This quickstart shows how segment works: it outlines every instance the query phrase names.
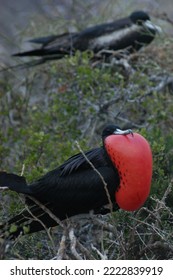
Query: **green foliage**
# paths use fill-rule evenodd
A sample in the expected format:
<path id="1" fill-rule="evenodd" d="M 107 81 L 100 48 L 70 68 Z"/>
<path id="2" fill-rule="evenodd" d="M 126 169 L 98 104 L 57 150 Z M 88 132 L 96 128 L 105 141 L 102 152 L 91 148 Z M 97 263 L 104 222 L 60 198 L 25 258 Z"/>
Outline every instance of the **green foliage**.
<path id="1" fill-rule="evenodd" d="M 122 66 L 108 66 L 100 62 L 96 68 L 92 63 L 93 54 L 87 52 L 82 54 L 77 52 L 75 56 L 65 58 L 60 61 L 51 62 L 26 71 L 20 80 L 20 73 L 13 76 L 7 74 L 0 82 L 0 124 L 1 128 L 0 135 L 0 168 L 19 174 L 23 173 L 29 183 L 62 163 L 70 156 L 79 152 L 74 140 L 78 140 L 83 150 L 86 150 L 101 144 L 100 134 L 104 125 L 108 123 L 116 123 L 123 127 L 128 126 L 132 127 L 147 138 L 153 151 L 153 175 L 151 195 L 145 206 L 152 210 L 156 205 L 155 199 L 161 199 L 171 181 L 173 161 L 173 138 L 172 113 L 173 109 L 171 88 L 166 86 L 158 90 L 158 85 L 163 82 L 165 75 L 169 75 L 170 65 L 167 57 L 168 69 L 164 60 L 164 70 L 162 66 L 163 61 L 158 59 L 160 48 L 157 52 L 158 56 L 150 57 L 150 49 L 142 53 L 136 61 L 128 61 L 133 71 L 129 74 Z M 25 258 L 43 258 L 46 251 L 52 257 L 51 243 L 46 236 L 41 234 L 37 237 L 27 236 L 23 238 L 24 250 L 20 242 L 13 249 L 16 255 L 21 255 Z M 2 202 L 1 216 L 5 220 L 24 207 L 16 194 L 9 192 L 1 196 Z M 123 231 L 124 241 L 129 239 L 129 226 L 134 227 L 137 223 L 131 220 L 131 214 L 120 211 L 115 214 L 116 222 Z M 173 209 L 172 203 L 173 195 L 171 191 L 166 201 L 171 210 Z M 163 224 L 169 232 L 170 224 L 163 219 Z M 4 204 L 8 196 L 7 210 L 4 215 Z M 142 246 L 138 239 L 134 239 L 137 247 Z M 39 237 L 45 241 L 46 246 L 41 245 Z M 120 252 L 114 252 L 114 256 L 121 256 Z M 144 233 L 144 227 L 140 225 L 140 231 Z M 165 213 L 162 218 L 167 217 L 168 213 L 164 209 Z M 126 254 L 127 257 L 135 258 L 135 256 Z M 15 225 L 10 230 L 15 231 Z M 147 217 L 143 213 L 140 217 Z M 105 246 L 110 246 L 108 241 Z M 35 249 L 30 252 L 30 247 Z M 162 52 L 167 50 L 163 47 Z"/>

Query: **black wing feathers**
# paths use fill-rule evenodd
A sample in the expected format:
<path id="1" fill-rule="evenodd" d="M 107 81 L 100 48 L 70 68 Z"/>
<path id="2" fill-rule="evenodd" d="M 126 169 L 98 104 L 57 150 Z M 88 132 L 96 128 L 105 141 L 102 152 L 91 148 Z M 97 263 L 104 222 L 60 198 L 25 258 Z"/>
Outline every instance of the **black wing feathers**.
<path id="1" fill-rule="evenodd" d="M 80 169 L 80 171 L 86 169 L 91 168 L 91 166 L 84 156 L 80 153 L 71 157 L 60 166 L 59 169 L 61 172 L 60 176 L 65 176 L 77 171 Z M 85 155 L 89 161 L 93 164 L 95 168 L 102 166 L 102 167 L 107 165 L 107 163 L 105 159 L 105 153 L 104 148 L 95 148 L 85 153 Z"/>
<path id="2" fill-rule="evenodd" d="M 43 226 L 37 221 L 33 221 L 33 217 L 36 217 L 44 223 L 47 228 L 56 225 L 56 222 L 50 218 L 49 214 L 43 211 L 39 205 L 35 205 L 31 197 L 35 198 L 40 204 L 44 205 L 57 217 L 62 220 L 72 216 L 84 213 L 88 213 L 91 209 L 96 213 L 106 214 L 109 210 L 103 207 L 110 203 L 102 180 L 98 174 L 86 160 L 87 159 L 80 153 L 70 158 L 63 164 L 59 167 L 49 172 L 35 182 L 27 186 L 25 179 L 19 176 L 2 172 L 0 174 L 0 181 L 4 187 L 4 181 L 13 190 L 22 193 L 29 194 L 30 196 L 25 198 L 29 208 L 30 213 L 26 210 L 7 222 L 8 225 L 14 223 L 18 226 L 18 230 L 12 235 L 13 238 L 23 231 L 23 225 L 28 225 L 31 233 L 43 229 Z M 103 147 L 88 151 L 85 153 L 86 157 L 94 166 L 103 177 L 107 185 L 107 189 L 109 193 L 112 203 L 114 203 L 114 209 L 118 209 L 115 203 L 115 192 L 119 185 L 119 176 L 117 171 L 113 167 L 111 163 L 107 158 L 107 154 Z"/>
<path id="3" fill-rule="evenodd" d="M 56 35 L 32 39 L 28 41 L 30 42 L 42 45 L 41 48 L 19 53 L 14 54 L 13 56 L 46 56 L 55 54 L 59 56 L 53 58 L 61 58 L 65 55 L 73 52 L 78 49 L 78 50 L 83 51 L 89 48 L 93 49 L 92 47 L 91 40 L 97 39 L 97 37 L 114 32 L 129 26 L 133 23 L 131 21 L 129 18 L 125 18 L 111 23 L 106 23 L 87 28 L 80 32 L 74 32 L 64 33 L 56 36 Z"/>
<path id="4" fill-rule="evenodd" d="M 14 174 L 8 173 L 1 171 L 0 172 L 0 187 L 7 187 L 19 193 L 31 194 L 30 193 L 30 191 L 26 182 L 25 178 L 23 176 L 19 176 Z"/>
<path id="5" fill-rule="evenodd" d="M 133 24 L 129 18 L 124 18 L 119 20 L 118 20 L 114 22 L 101 24 L 96 26 L 90 27 L 84 30 L 79 33 L 79 38 L 82 39 L 82 37 L 85 37 L 89 39 L 98 38 L 96 37 L 102 36 L 106 34 L 108 34 L 112 32 L 118 31 L 122 29 L 131 25 Z"/>
<path id="6" fill-rule="evenodd" d="M 49 172 L 37 181 L 30 185 L 31 190 L 34 197 L 42 201 L 46 200 L 53 204 L 56 204 L 56 208 L 63 209 L 69 216 L 71 211 L 76 213 L 82 209 L 82 212 L 91 209 L 95 207 L 99 207 L 107 203 L 107 198 L 103 183 L 99 175 L 95 172 L 91 166 L 86 160 L 82 154 L 77 154 L 69 159 L 62 165 L 60 167 Z M 104 148 L 97 148 L 90 151 L 85 154 L 90 162 L 92 163 L 105 180 L 108 186 L 109 191 L 114 201 L 114 193 L 119 184 L 119 178 L 118 173 L 113 167 L 111 163 L 107 161 L 106 154 Z"/>

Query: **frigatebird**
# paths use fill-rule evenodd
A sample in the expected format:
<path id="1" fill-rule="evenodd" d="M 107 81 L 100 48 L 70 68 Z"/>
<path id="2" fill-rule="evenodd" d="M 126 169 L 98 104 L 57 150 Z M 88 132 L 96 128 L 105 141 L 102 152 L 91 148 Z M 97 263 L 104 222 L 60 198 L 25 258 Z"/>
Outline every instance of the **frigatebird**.
<path id="1" fill-rule="evenodd" d="M 142 47 L 150 43 L 154 38 L 157 32 L 160 31 L 160 28 L 152 23 L 151 23 L 149 15 L 145 12 L 141 11 L 135 11 L 129 16 L 109 23 L 105 23 L 87 28 L 80 32 L 70 32 L 59 35 L 54 35 L 46 37 L 36 38 L 29 41 L 41 45 L 41 47 L 31 50 L 17 53 L 12 56 L 20 57 L 31 56 L 42 57 L 34 64 L 38 64 L 46 62 L 48 60 L 56 59 L 60 59 L 67 55 L 72 55 L 78 50 L 82 52 L 88 50 L 92 51 L 93 53 L 97 53 L 101 51 L 108 56 L 111 53 L 108 51 L 114 51 L 123 50 L 127 54 L 137 51 Z"/>
<path id="2" fill-rule="evenodd" d="M 60 221 L 75 215 L 92 212 L 95 214 L 105 214 L 111 211 L 115 211 L 120 208 L 128 211 L 132 211 L 136 210 L 142 206 L 149 195 L 152 173 L 152 155 L 150 147 L 146 139 L 137 133 L 133 133 L 130 129 L 122 130 L 117 125 L 109 125 L 102 131 L 102 137 L 103 145 L 93 149 L 84 153 L 79 153 L 71 157 L 60 166 L 45 175 L 31 184 L 27 184 L 26 180 L 24 177 L 2 171 L 0 173 L 0 188 L 6 187 L 13 191 L 25 195 L 29 211 L 25 209 L 20 213 L 5 223 L 0 226 L 2 235 L 9 230 L 9 238 L 15 238 L 19 235 L 25 233 L 24 228 L 28 227 L 27 233 L 32 233 L 44 229 L 43 224 L 47 228 L 57 225 L 57 221 L 50 216 L 40 205 L 44 206 L 52 212 Z M 10 226 L 14 224 L 17 230 L 10 232 Z"/>

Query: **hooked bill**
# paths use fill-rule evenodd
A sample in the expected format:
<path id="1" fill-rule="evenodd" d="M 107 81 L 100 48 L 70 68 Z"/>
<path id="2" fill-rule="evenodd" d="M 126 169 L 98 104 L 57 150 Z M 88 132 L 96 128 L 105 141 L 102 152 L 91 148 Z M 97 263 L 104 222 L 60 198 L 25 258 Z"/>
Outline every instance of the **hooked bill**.
<path id="1" fill-rule="evenodd" d="M 105 144 L 106 150 L 113 164 L 119 172 L 120 180 L 120 184 L 118 189 L 115 194 L 116 201 L 120 208 L 129 211 L 133 211 L 139 209 L 143 205 L 147 198 L 150 192 L 151 183 L 152 175 L 152 154 L 151 149 L 148 142 L 144 137 L 137 133 L 125 135 L 114 135 L 108 136 L 105 140 Z"/>

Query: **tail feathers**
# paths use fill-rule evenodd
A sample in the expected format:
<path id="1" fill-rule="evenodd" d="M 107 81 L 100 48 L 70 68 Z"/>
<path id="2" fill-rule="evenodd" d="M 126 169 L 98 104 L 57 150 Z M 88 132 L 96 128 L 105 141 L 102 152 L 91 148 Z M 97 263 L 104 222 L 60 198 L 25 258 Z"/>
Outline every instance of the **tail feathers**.
<path id="1" fill-rule="evenodd" d="M 6 187 L 7 187 L 11 190 L 18 192 L 16 193 L 31 194 L 31 191 L 29 187 L 26 182 L 26 180 L 23 176 L 19 176 L 11 173 L 1 172 L 0 173 L 0 189 Z"/>
<path id="2" fill-rule="evenodd" d="M 41 44 L 44 45 L 49 43 L 55 40 L 58 36 L 56 35 L 51 35 L 49 36 L 36 38 L 29 40 L 29 42 L 37 44 Z"/>
<path id="3" fill-rule="evenodd" d="M 0 172 L 0 189 L 6 187 L 7 187 L 11 190 L 15 191 L 18 193 L 26 194 L 25 200 L 26 204 L 26 208 L 20 213 L 4 223 L 0 224 L 0 238 L 7 239 L 16 239 L 20 235 L 24 235 L 24 234 L 37 232 L 54 226 L 57 224 L 55 220 L 51 218 L 49 214 L 46 212 L 29 197 L 32 197 L 32 193 L 29 186 L 28 186 L 24 177 L 9 173 L 4 172 Z M 49 203 L 45 202 L 44 206 L 49 208 L 51 212 L 53 211 L 52 207 Z"/>
<path id="4" fill-rule="evenodd" d="M 27 68 L 33 67 L 46 63 L 48 61 L 61 59 L 65 56 L 69 55 L 69 53 L 63 51 L 56 54 L 54 54 L 46 55 L 40 58 L 34 59 L 28 62 L 21 63 L 16 65 L 14 65 L 0 69 L 0 73 L 3 72 L 5 72 L 13 70 L 13 69 L 18 70 L 29 69 Z M 18 52 L 17 54 L 13 54 L 13 56 L 20 56 Z"/>
<path id="5" fill-rule="evenodd" d="M 41 49 L 37 49 L 29 51 L 16 53 L 11 56 L 16 57 L 31 57 L 29 56 L 43 57 L 47 59 L 47 60 L 60 59 L 67 55 L 72 54 L 72 53 L 71 49 L 70 51 L 62 48 L 63 49 L 54 48 L 50 49 L 52 48 L 47 49 L 45 48 L 39 48 Z"/>
<path id="6" fill-rule="evenodd" d="M 46 53 L 44 49 L 36 49 L 34 50 L 23 52 L 16 53 L 11 56 L 14 56 L 20 57 L 29 56 L 41 56 L 46 55 Z"/>
<path id="7" fill-rule="evenodd" d="M 49 215 L 36 205 L 32 205 L 34 206 L 29 209 L 29 211 L 25 209 L 22 212 L 11 219 L 6 223 L 0 225 L 0 238 L 14 240 L 19 236 L 40 231 L 44 229 L 47 229 L 56 225 L 56 222 L 52 219 L 51 219 Z"/>

